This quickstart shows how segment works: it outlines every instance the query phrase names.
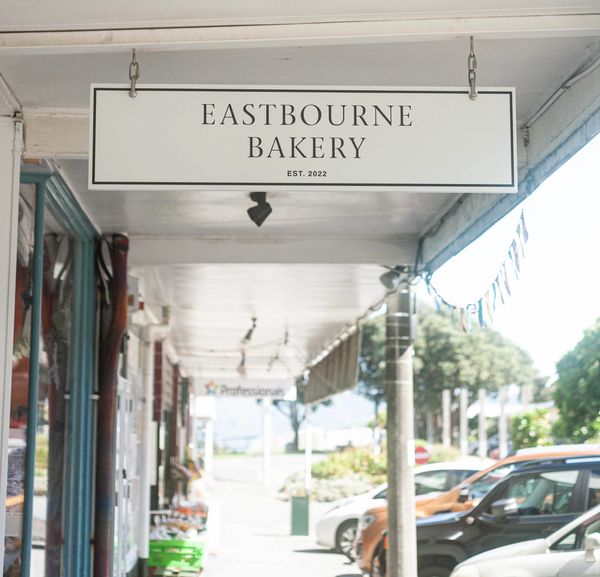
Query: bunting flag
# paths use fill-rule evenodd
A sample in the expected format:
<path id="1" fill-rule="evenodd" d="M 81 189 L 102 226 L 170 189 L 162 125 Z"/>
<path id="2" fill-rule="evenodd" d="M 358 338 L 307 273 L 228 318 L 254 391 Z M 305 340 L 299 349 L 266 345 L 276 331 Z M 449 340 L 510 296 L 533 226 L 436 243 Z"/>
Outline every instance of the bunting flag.
<path id="1" fill-rule="evenodd" d="M 462 328 L 467 332 L 471 330 L 473 317 L 476 317 L 480 328 L 492 324 L 499 302 L 504 306 L 508 298 L 512 297 L 511 278 L 516 281 L 520 276 L 522 264 L 525 254 L 525 246 L 529 239 L 529 235 L 525 221 L 524 212 L 521 212 L 519 222 L 514 236 L 509 246 L 507 255 L 492 283 L 481 298 L 476 301 L 465 306 L 457 306 L 444 299 L 431 282 L 431 274 L 425 277 L 428 292 L 434 299 L 436 310 L 440 311 L 443 305 L 449 311 L 453 320 L 455 319 L 455 313 L 458 312 L 459 317 Z"/>

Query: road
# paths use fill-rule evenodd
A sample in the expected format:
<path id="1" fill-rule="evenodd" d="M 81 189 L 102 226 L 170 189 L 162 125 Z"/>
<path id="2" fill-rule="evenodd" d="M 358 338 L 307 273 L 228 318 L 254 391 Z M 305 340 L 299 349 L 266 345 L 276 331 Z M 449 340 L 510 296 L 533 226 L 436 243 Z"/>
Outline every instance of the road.
<path id="1" fill-rule="evenodd" d="M 218 519 L 213 519 L 217 526 L 213 525 L 214 533 L 211 548 L 215 553 L 208 558 L 205 577 L 360 577 L 359 572 L 345 557 L 317 546 L 311 537 L 290 537 L 290 504 L 279 499 L 276 490 L 287 475 L 296 471 L 302 471 L 304 465 L 302 456 L 273 456 L 273 489 L 265 489 L 260 482 L 261 463 L 259 458 L 232 457 L 216 459 L 214 479 L 209 488 L 214 505 L 213 512 Z M 313 524 L 329 506 L 325 504 L 313 504 L 311 511 L 311 520 Z"/>

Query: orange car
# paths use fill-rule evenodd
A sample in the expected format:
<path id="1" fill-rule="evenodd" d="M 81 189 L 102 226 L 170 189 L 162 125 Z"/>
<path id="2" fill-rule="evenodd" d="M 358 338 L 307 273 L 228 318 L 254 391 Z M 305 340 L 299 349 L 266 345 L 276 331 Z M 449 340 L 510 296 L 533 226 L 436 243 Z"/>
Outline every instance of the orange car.
<path id="1" fill-rule="evenodd" d="M 424 518 L 438 513 L 467 511 L 477 504 L 489 491 L 493 486 L 512 471 L 517 465 L 543 458 L 576 456 L 584 454 L 591 455 L 600 455 L 600 447 L 593 445 L 587 447 L 583 445 L 548 450 L 544 449 L 526 450 L 499 461 L 485 470 L 476 473 L 451 490 L 433 497 L 416 497 L 416 518 Z M 371 574 L 372 570 L 373 553 L 381 537 L 382 532 L 387 529 L 388 513 L 387 505 L 367 511 L 359 520 L 357 533 L 354 545 L 355 557 L 357 564 L 361 571 Z"/>

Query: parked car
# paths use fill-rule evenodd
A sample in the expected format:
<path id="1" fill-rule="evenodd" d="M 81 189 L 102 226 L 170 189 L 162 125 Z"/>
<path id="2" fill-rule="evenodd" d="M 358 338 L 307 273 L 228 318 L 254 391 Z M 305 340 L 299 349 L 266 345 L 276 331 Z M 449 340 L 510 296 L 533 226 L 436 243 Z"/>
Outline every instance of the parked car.
<path id="1" fill-rule="evenodd" d="M 600 455 L 600 450 L 597 445 L 577 445 L 563 447 L 541 448 L 537 451 L 530 450 L 505 458 L 486 469 L 475 474 L 449 491 L 441 494 L 419 496 L 416 500 L 416 518 L 423 518 L 442 513 L 468 511 L 480 502 L 490 490 L 495 485 L 519 465 L 537 460 L 541 458 L 562 457 L 568 457 L 580 455 Z M 352 553 L 361 571 L 368 573 L 372 571 L 372 561 L 375 548 L 381 537 L 382 531 L 387 528 L 387 504 L 379 503 L 373 509 L 369 509 L 359 521 L 356 537 Z"/>
<path id="2" fill-rule="evenodd" d="M 338 551 L 347 555 L 352 559 L 351 552 L 356 535 L 358 520 L 365 511 L 384 503 L 387 497 L 387 484 L 383 484 L 375 489 L 366 493 L 334 502 L 331 509 L 318 521 L 316 528 L 317 542 L 321 545 Z M 417 495 L 430 494 L 444 492 L 474 473 L 485 468 L 490 461 L 470 458 L 454 462 L 430 464 L 416 467 L 415 472 L 415 491 Z"/>
<path id="3" fill-rule="evenodd" d="M 522 465 L 492 489 L 488 495 L 472 510 L 464 513 L 446 513 L 417 521 L 418 577 L 449 577 L 456 566 L 473 556 L 494 548 L 514 543 L 547 537 L 576 518 L 578 514 L 597 505 L 600 500 L 600 456 L 571 458 L 547 459 Z M 381 544 L 377 549 L 379 557 L 387 554 Z M 382 566 L 382 560 L 378 558 L 376 566 Z M 500 575 L 507 577 L 503 570 Z"/>
<path id="4" fill-rule="evenodd" d="M 600 575 L 600 506 L 596 506 L 548 537 L 521 542 L 494 549 L 473 557 L 462 563 L 453 571 L 452 577 L 567 577 Z"/>

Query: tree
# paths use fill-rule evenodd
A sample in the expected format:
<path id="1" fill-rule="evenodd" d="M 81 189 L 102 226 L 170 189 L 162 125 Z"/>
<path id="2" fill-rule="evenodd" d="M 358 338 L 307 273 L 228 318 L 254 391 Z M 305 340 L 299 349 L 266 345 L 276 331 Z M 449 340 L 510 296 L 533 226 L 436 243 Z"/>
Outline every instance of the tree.
<path id="1" fill-rule="evenodd" d="M 273 404 L 278 411 L 287 418 L 294 434 L 292 445 L 292 449 L 295 453 L 299 451 L 299 434 L 301 426 L 306 420 L 309 414 L 316 412 L 320 406 L 329 406 L 332 402 L 330 399 L 313 404 L 308 407 L 305 403 L 305 397 L 307 381 L 304 377 L 300 377 L 296 383 L 296 401 L 278 400 L 274 400 Z"/>
<path id="2" fill-rule="evenodd" d="M 549 411 L 544 409 L 537 409 L 513 417 L 511 428 L 511 436 L 514 450 L 539 446 L 550 445 L 551 441 L 552 426 L 549 420 Z"/>
<path id="3" fill-rule="evenodd" d="M 422 306 L 419 313 L 417 334 L 415 339 L 414 380 L 415 411 L 418 423 L 424 423 L 428 413 L 439 413 L 441 409 L 442 390 L 467 386 L 472 396 L 481 388 L 493 391 L 506 384 L 530 385 L 535 377 L 532 360 L 527 353 L 494 330 L 474 328 L 470 333 L 465 333 L 449 312 L 438 312 L 427 306 Z M 358 392 L 373 402 L 376 407 L 385 399 L 384 375 L 385 371 L 385 326 L 381 317 L 363 325 L 363 335 L 358 388 Z"/>
<path id="4" fill-rule="evenodd" d="M 357 390 L 359 394 L 373 403 L 374 424 L 372 428 L 377 428 L 379 419 L 379 408 L 385 400 L 385 332 L 384 317 L 380 317 L 363 325 L 361 351 L 359 357 L 359 373 Z"/>
<path id="5" fill-rule="evenodd" d="M 600 318 L 592 327 L 584 332 L 584 336 L 572 351 L 568 352 L 557 364 L 558 379 L 555 388 L 554 398 L 560 413 L 560 417 L 555 427 L 555 435 L 564 440 L 576 442 L 582 442 L 600 435 Z"/>

